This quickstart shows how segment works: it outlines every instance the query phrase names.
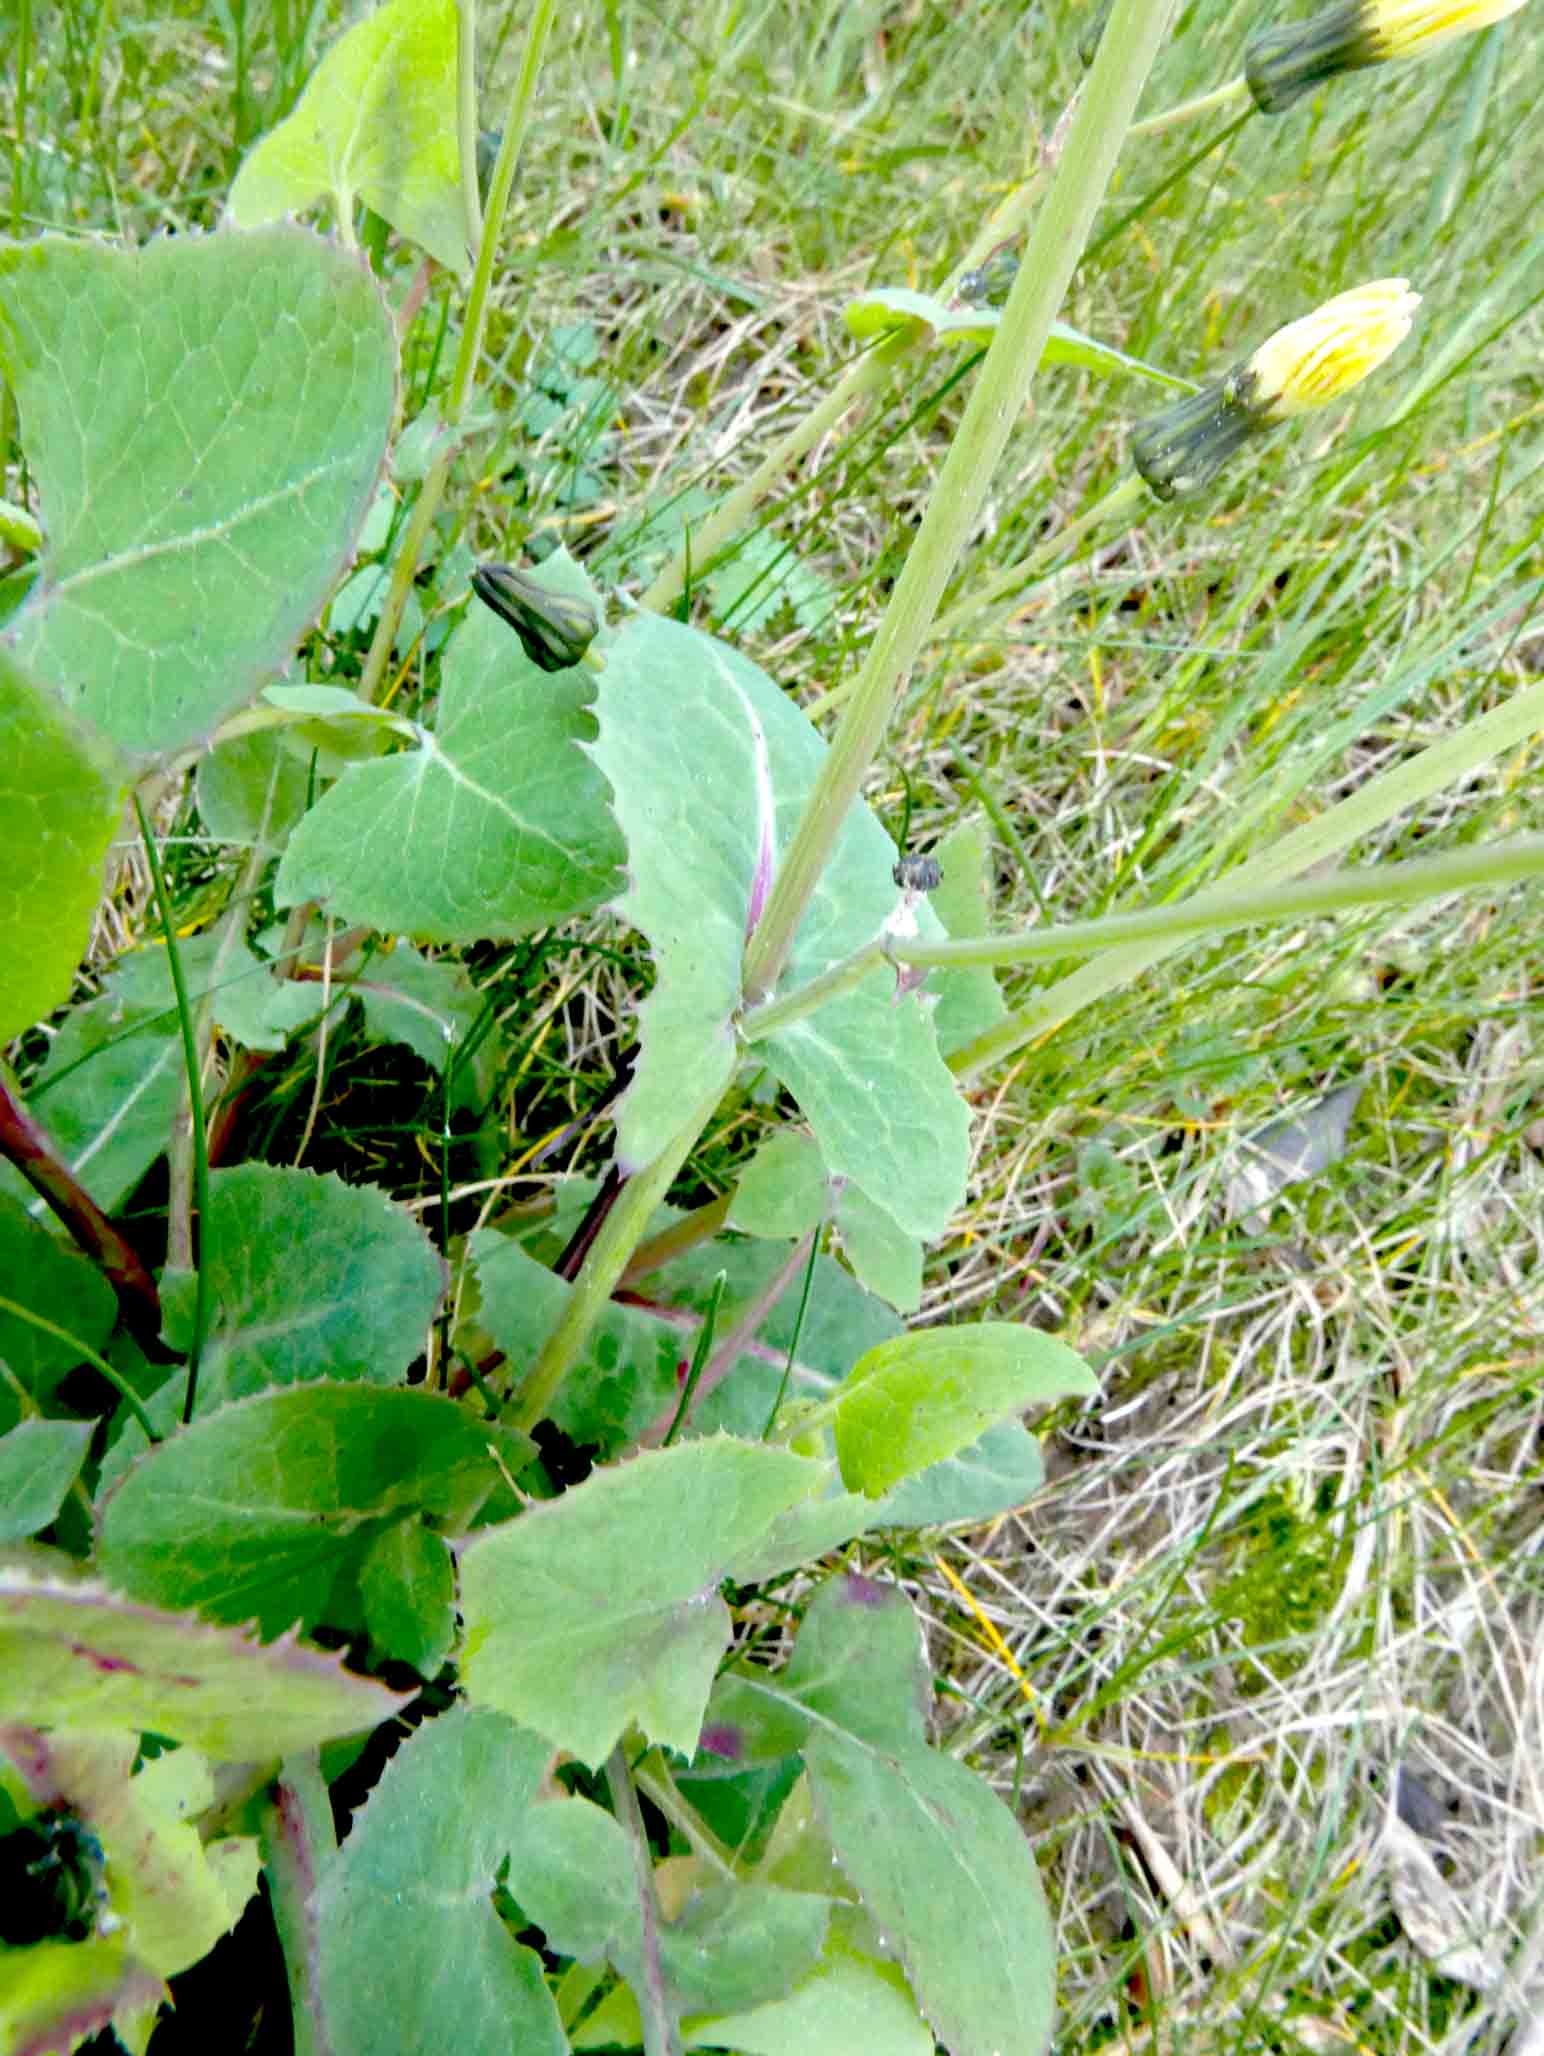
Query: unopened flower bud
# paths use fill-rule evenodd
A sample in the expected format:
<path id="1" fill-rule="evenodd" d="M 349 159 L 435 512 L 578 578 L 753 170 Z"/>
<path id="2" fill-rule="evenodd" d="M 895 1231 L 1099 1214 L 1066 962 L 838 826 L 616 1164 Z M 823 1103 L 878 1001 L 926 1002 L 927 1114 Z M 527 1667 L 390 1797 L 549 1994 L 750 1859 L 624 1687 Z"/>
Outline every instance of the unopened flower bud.
<path id="1" fill-rule="evenodd" d="M 515 631 L 527 656 L 546 673 L 561 671 L 579 663 L 599 630 L 600 622 L 594 606 L 585 599 L 553 590 L 528 574 L 506 564 L 490 563 L 478 566 L 472 574 L 472 588 L 479 598 Z"/>
<path id="2" fill-rule="evenodd" d="M 903 854 L 894 864 L 892 874 L 895 885 L 904 891 L 927 894 L 935 890 L 941 882 L 942 874 L 940 863 L 934 856 Z"/>
<path id="3" fill-rule="evenodd" d="M 1223 376 L 1143 422 L 1132 438 L 1131 455 L 1138 471 L 1159 498 L 1169 499 L 1207 485 L 1242 443 L 1287 419 L 1330 403 L 1373 371 L 1408 335 L 1419 299 L 1404 279 L 1386 279 L 1350 290 L 1272 335 L 1250 357 Z"/>
<path id="4" fill-rule="evenodd" d="M 1302 22 L 1263 31 L 1246 45 L 1245 74 L 1257 109 L 1268 114 L 1279 113 L 1321 83 L 1335 75 L 1406 56 L 1426 56 L 1454 38 L 1492 25 L 1518 10 L 1526 0 L 1340 0 Z"/>

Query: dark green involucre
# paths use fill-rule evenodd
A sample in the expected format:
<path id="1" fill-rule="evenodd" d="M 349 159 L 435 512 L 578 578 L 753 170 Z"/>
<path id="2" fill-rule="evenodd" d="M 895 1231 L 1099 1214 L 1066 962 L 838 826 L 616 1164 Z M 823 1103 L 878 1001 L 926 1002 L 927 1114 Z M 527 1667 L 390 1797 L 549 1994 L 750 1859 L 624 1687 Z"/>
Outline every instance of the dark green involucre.
<path id="1" fill-rule="evenodd" d="M 552 590 L 528 574 L 506 564 L 491 563 L 479 566 L 472 575 L 472 588 L 483 602 L 515 631 L 528 657 L 544 671 L 551 673 L 567 669 L 579 663 L 599 630 L 600 622 L 594 605 L 582 598 Z"/>
<path id="2" fill-rule="evenodd" d="M 1320 84 L 1341 73 L 1378 64 L 1388 54 L 1373 31 L 1366 0 L 1343 0 L 1305 21 L 1271 29 L 1254 36 L 1246 46 L 1245 75 L 1258 111 L 1270 114 L 1282 112 Z"/>
<path id="3" fill-rule="evenodd" d="M 1246 364 L 1144 420 L 1131 437 L 1130 458 L 1148 485 L 1162 501 L 1193 492 L 1209 484 L 1243 443 L 1272 426 L 1267 416 L 1249 403 L 1255 379 Z"/>

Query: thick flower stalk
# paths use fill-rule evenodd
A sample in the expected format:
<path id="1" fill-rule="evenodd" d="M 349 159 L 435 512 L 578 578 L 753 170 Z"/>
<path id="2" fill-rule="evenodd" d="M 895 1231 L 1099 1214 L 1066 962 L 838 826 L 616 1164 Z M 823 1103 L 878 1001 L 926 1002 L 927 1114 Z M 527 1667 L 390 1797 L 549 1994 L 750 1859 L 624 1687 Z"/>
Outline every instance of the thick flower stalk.
<path id="1" fill-rule="evenodd" d="M 1246 48 L 1245 73 L 1252 98 L 1260 112 L 1277 114 L 1323 82 L 1339 74 L 1407 56 L 1427 56 L 1455 37 L 1491 26 L 1517 11 L 1526 0 L 1342 0 L 1304 21 L 1268 30 L 1252 38 Z"/>
<path id="2" fill-rule="evenodd" d="M 1250 357 L 1217 380 L 1146 420 L 1132 437 L 1131 456 L 1140 476 L 1164 500 L 1205 487 L 1244 442 L 1269 432 L 1288 418 L 1325 406 L 1368 376 L 1407 337 L 1420 298 L 1403 278 L 1375 281 L 1342 294 L 1272 335 Z"/>

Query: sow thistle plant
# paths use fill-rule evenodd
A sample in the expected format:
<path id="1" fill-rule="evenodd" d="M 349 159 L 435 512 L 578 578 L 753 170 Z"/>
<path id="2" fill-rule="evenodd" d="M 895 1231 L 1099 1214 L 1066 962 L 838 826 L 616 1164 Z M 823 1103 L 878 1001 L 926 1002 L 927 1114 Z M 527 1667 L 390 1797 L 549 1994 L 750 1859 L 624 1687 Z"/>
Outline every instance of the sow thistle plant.
<path id="1" fill-rule="evenodd" d="M 16 402 L 38 506 L 8 505 L 0 712 L 7 762 L 0 1035 L 60 1017 L 0 1082 L 0 1144 L 17 1176 L 0 1198 L 0 1522 L 27 1553 L 0 1566 L 5 1827 L 68 1814 L 93 1853 L 71 1922 L 7 1952 L 3 2023 L 15 2047 L 54 2046 L 89 2022 L 142 2049 L 171 1979 L 207 1954 L 264 1880 L 289 1972 L 297 2049 L 850 2048 L 856 2018 L 876 2051 L 1041 2052 L 1053 2026 L 1054 1934 L 1026 1837 L 993 1789 L 929 1739 L 917 1623 L 869 1537 L 986 1520 L 1031 1498 L 1042 1472 L 1025 1410 L 1098 1395 L 1093 1372 L 1063 1340 L 1010 1321 L 915 1329 L 926 1246 L 946 1234 L 967 1190 L 971 1083 L 1198 936 L 1538 877 L 1544 848 L 1528 839 L 1371 868 L 1324 869 L 1384 823 L 1544 729 L 1539 685 L 1365 785 L 1188 899 L 1016 935 L 942 920 L 980 887 L 980 847 L 900 853 L 861 795 L 904 690 L 1042 362 L 1179 393 L 1131 433 L 1132 476 L 1047 546 L 1061 555 L 1118 509 L 1198 491 L 1246 444 L 1351 391 L 1407 336 L 1418 298 L 1400 278 L 1343 292 L 1201 387 L 1056 321 L 1124 140 L 1192 113 L 1131 125 L 1167 9 L 1118 0 L 1052 161 L 985 223 L 937 295 L 881 288 L 847 310 L 865 351 L 632 603 L 618 605 L 572 556 L 477 565 L 443 547 L 473 434 L 494 266 L 556 7 L 536 0 L 483 201 L 471 0 L 390 0 L 325 54 L 296 112 L 247 156 L 219 232 L 128 249 L 50 235 L 0 248 L 0 363 Z M 737 534 L 769 487 L 854 404 L 939 346 L 984 351 L 924 516 L 828 742 L 766 671 L 683 618 L 688 575 Z M 513 1019 L 545 1033 L 526 969 L 553 930 L 604 907 L 644 938 L 655 972 L 615 1094 L 610 1175 L 558 1221 L 498 1213 L 515 1168 L 490 1160 L 475 1213 L 451 1187 L 451 1146 Z M 264 1066 L 309 1049 L 316 1082 L 300 1148 L 324 1114 L 324 1053 L 346 1006 L 431 1068 L 443 1093 L 436 1233 L 388 1192 L 234 1149 Z M 463 282 L 446 384 L 399 437 L 399 337 L 355 232 L 361 202 Z M 1316 80 L 1498 18 L 1499 9 L 1341 11 L 1252 47 L 1250 84 L 1274 112 Z M 154 886 L 158 930 L 72 1006 L 110 846 L 132 795 Z M 188 921 L 148 822 L 189 780 L 208 835 L 244 853 L 211 918 Z M 677 1179 L 707 1130 L 755 1093 L 796 1103 L 719 1196 L 679 1211 Z M 357 671 L 311 633 L 368 536 L 385 588 Z M 162 1152 L 168 1157 L 164 1263 L 120 1214 Z M 329 1786 L 364 1748 L 350 1833 L 337 1844 Z M 1081 966 L 1010 999 L 991 974 L 1041 962 Z M 96 408 L 105 334 L 138 399 Z M 508 952 L 482 995 L 453 951 Z M 1003 597 L 968 571 L 960 619 Z M 283 218 L 324 200 L 329 237 Z M 425 592 L 441 604 L 420 640 L 407 609 Z"/>

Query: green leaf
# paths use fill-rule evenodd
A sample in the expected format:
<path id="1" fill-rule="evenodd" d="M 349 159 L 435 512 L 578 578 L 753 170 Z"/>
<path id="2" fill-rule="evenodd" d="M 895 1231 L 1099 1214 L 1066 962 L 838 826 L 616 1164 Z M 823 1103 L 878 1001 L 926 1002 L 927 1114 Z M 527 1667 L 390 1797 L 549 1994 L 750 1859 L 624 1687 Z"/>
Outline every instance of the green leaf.
<path id="1" fill-rule="evenodd" d="M 873 289 L 846 304 L 843 309 L 843 319 L 850 333 L 859 340 L 868 341 L 901 329 L 911 331 L 916 339 L 930 337 L 949 317 L 948 304 L 932 296 L 906 288 L 886 287 Z"/>
<path id="2" fill-rule="evenodd" d="M 829 1935 L 816 1970 L 785 1996 L 754 2009 L 684 2022 L 686 2048 L 727 2049 L 749 2056 L 888 2056 L 934 2056 L 935 2045 L 898 1967 L 864 1954 L 833 1932 Z"/>
<path id="3" fill-rule="evenodd" d="M 589 1331 L 551 1409 L 550 1418 L 577 1443 L 597 1445 L 608 1453 L 636 1440 L 677 1396 L 677 1369 L 691 1349 L 677 1328 L 641 1311 L 609 1302 Z M 516 1375 L 526 1371 L 559 1318 L 574 1288 L 527 1254 L 520 1244 L 494 1230 L 479 1230 L 468 1245 L 477 1270 L 481 1300 L 478 1321 L 505 1354 Z"/>
<path id="4" fill-rule="evenodd" d="M 804 1276 L 795 1275 L 760 1324 L 757 1343 L 738 1359 L 726 1380 L 694 1409 L 693 1420 L 699 1433 L 722 1428 L 753 1441 L 761 1437 L 797 1336 L 787 1398 L 829 1398 L 864 1351 L 902 1331 L 892 1311 L 861 1289 L 841 1263 L 821 1256 L 816 1261 L 801 1322 Z M 718 1242 L 693 1250 L 644 1281 L 659 1301 L 702 1311 L 718 1270 L 727 1272 L 727 1287 L 718 1320 L 724 1333 L 766 1292 L 789 1254 L 791 1244 Z"/>
<path id="5" fill-rule="evenodd" d="M 1036 1330 L 1010 1323 L 982 1323 L 912 1332 L 879 1345 L 858 1362 L 835 1404 L 834 1435 L 842 1479 L 849 1489 L 877 1496 L 919 1471 L 966 1448 L 996 1422 L 1029 1406 L 1097 1394 L 1098 1383 L 1082 1359 L 1065 1345 Z"/>
<path id="6" fill-rule="evenodd" d="M 196 1750 L 181 1749 L 161 1756 L 131 1776 L 140 1741 L 138 1733 L 63 1733 L 33 1736 L 21 1759 L 30 1796 L 40 1805 L 67 1808 L 95 1837 L 103 1852 L 104 1923 L 125 1928 L 132 1957 L 162 1978 L 174 1976 L 202 1958 L 235 1923 L 257 1886 L 258 1858 L 255 1840 L 231 1838 L 205 1845 L 188 1817 L 206 1811 L 216 1797 L 210 1769 Z"/>
<path id="7" fill-rule="evenodd" d="M 729 1227 L 752 1236 L 794 1240 L 823 1220 L 829 1201 L 829 1183 L 814 1139 L 787 1128 L 767 1137 L 740 1175 L 728 1220 Z"/>
<path id="8" fill-rule="evenodd" d="M 74 2050 L 95 2031 L 115 2028 L 126 2049 L 141 2050 L 164 1995 L 164 1984 L 129 1957 L 126 1934 L 92 1935 L 82 1942 L 47 1942 L 5 1952 L 6 1978 L 0 1990 L 0 2047 L 8 2051 Z"/>
<path id="9" fill-rule="evenodd" d="M 1048 2048 L 1056 1989 L 1053 1929 L 1028 1842 L 1013 1816 L 987 1785 L 955 1759 L 919 1747 L 888 1755 L 827 1727 L 810 1735 L 804 1754 L 815 1802 L 844 1869 L 902 1962 L 924 2012 L 952 2056 L 1034 2056 Z"/>
<path id="10" fill-rule="evenodd" d="M 395 404 L 396 343 L 383 301 L 362 260 L 295 227 L 157 239 L 139 250 L 56 236 L 0 249 L 0 368 L 16 392 L 50 539 L 41 580 L 5 634 L 23 665 L 129 751 L 170 751 L 204 736 L 284 661 L 346 562 L 376 485 Z"/>
<path id="11" fill-rule="evenodd" d="M 766 1533 L 780 1513 L 818 1492 L 830 1469 L 774 1448 L 720 1438 L 645 1453 L 616 1469 L 595 1473 L 557 1501 L 536 1506 L 513 1522 L 474 1537 L 461 1555 L 461 1608 L 466 1627 L 462 1675 L 469 1698 L 507 1712 L 591 1765 L 603 1761 L 631 1719 L 654 1741 L 691 1752 L 717 1662 L 730 1637 L 729 1614 L 715 1588 Z"/>
<path id="12" fill-rule="evenodd" d="M 291 114 L 247 155 L 230 193 L 229 212 L 236 223 L 250 228 L 300 210 L 324 195 L 332 200 L 340 223 L 351 224 L 356 196 L 452 271 L 464 276 L 469 264 L 461 199 L 456 99 L 456 24 L 454 0 L 391 0 L 342 36 L 319 64 Z"/>
<path id="13" fill-rule="evenodd" d="M 830 1905 L 823 1896 L 785 1890 L 771 1884 L 722 1881 L 695 1894 L 679 1918 L 661 1928 L 661 1959 L 668 1983 L 682 2011 L 741 2009 L 780 1997 L 813 1966 L 821 1948 Z"/>
<path id="14" fill-rule="evenodd" d="M 54 1150 L 105 1213 L 113 1214 L 166 1146 L 184 1078 L 184 1062 L 176 1016 L 122 1007 L 110 986 L 107 994 L 69 1013 L 31 1085 L 29 1109 L 45 1131 Z M 0 1165 L 0 1189 L 16 1196 L 34 1218 L 44 1212 L 44 1204 L 8 1165 Z"/>
<path id="15" fill-rule="evenodd" d="M 657 969 L 657 984 L 640 1011 L 640 1048 L 634 1078 L 617 1110 L 619 1156 L 631 1166 L 653 1161 L 674 1132 L 684 1107 L 727 1085 L 737 1059 L 731 1021 L 740 1003 L 741 963 L 750 919 L 817 775 L 826 747 L 805 715 L 756 667 L 730 647 L 678 623 L 640 612 L 610 640 L 601 677 L 595 757 L 610 781 L 628 852 L 629 884 L 616 905 L 649 939 Z M 964 1194 L 968 1149 L 968 1113 L 940 1056 L 927 1012 L 915 995 L 896 1001 L 894 972 L 882 969 L 846 996 L 756 1046 L 756 1053 L 792 1091 L 813 1129 L 828 1171 L 877 1194 L 902 1230 L 921 1237 L 941 1233 Z M 800 985 L 875 937 L 894 909 L 893 844 L 867 808 L 854 806 L 795 943 L 785 984 Z"/>
<path id="16" fill-rule="evenodd" d="M 394 1385 L 420 1353 L 443 1286 L 443 1264 L 415 1219 L 371 1186 L 346 1186 L 338 1176 L 250 1163 L 212 1174 L 203 1244 L 215 1308 L 206 1340 L 199 1380 L 199 1413 L 266 1388 L 322 1376 Z"/>
<path id="17" fill-rule="evenodd" d="M 180 1431 L 142 1456 L 107 1497 L 99 1515 L 99 1561 L 105 1577 L 138 1599 L 191 1605 L 214 1620 L 256 1620 L 264 1634 L 323 1620 L 337 1578 L 356 1574 L 386 1526 L 409 1514 L 433 1516 L 453 1532 L 465 1524 L 500 1480 L 484 1428 L 448 1398 L 424 1391 L 380 1391 L 364 1385 L 316 1384 L 242 1400 Z M 437 1628 L 448 1635 L 449 1583 L 440 1584 L 446 1611 Z M 369 1624 L 379 1640 L 386 1618 L 378 1613 Z"/>
<path id="18" fill-rule="evenodd" d="M 842 314 L 850 333 L 861 340 L 872 340 L 900 329 L 909 332 L 914 342 L 986 346 L 1001 323 L 1001 310 L 977 306 L 953 307 L 930 295 L 903 288 L 888 287 L 871 290 L 845 307 Z M 1053 322 L 1041 359 L 1042 365 L 1069 365 L 1104 375 L 1133 375 L 1172 390 L 1194 391 L 1194 383 L 1129 355 L 1058 322 Z"/>
<path id="19" fill-rule="evenodd" d="M 878 1748 L 900 1751 L 925 1747 L 925 1712 L 931 1700 L 931 1678 L 912 1605 L 901 1589 L 849 1573 L 825 1581 L 807 1608 L 790 1662 L 776 1683 L 746 1668 L 725 1674 L 714 1686 L 701 1746 L 729 1763 L 767 1762 L 801 1749 L 812 1731 L 829 1725 Z"/>
<path id="20" fill-rule="evenodd" d="M 581 1798 L 539 1804 L 529 1813 L 512 1857 L 509 1885 L 523 1912 L 542 1930 L 549 1950 L 592 1965 L 605 1960 L 636 1984 L 642 1977 L 642 1929 L 632 1853 L 625 1834 L 609 1813 Z M 671 2000 L 679 2010 L 751 2006 L 780 1994 L 809 1970 L 820 1950 L 828 1913 L 827 1899 L 762 1883 L 721 1883 L 695 1893 L 678 1918 L 660 1927 L 660 1958 Z"/>
<path id="21" fill-rule="evenodd" d="M 625 1973 L 641 1956 L 641 1922 L 633 1857 L 625 1831 L 606 1809 L 582 1797 L 548 1799 L 531 1807 L 521 1824 L 511 1853 L 508 1887 L 524 1914 L 542 1931 L 548 1950 L 592 1967 L 609 1960 Z"/>
<path id="22" fill-rule="evenodd" d="M 942 871 L 942 881 L 930 896 L 930 904 L 952 939 L 972 939 L 987 935 L 990 924 L 990 846 L 985 834 L 977 824 L 961 822 L 934 851 Z M 994 971 L 988 966 L 969 966 L 932 970 L 927 988 L 938 995 L 934 1019 L 941 1049 L 948 1054 L 1006 1018 L 1008 1010 L 1000 992 Z"/>
<path id="23" fill-rule="evenodd" d="M 0 1292 L 65 1329 L 82 1344 L 99 1350 L 116 1323 L 116 1296 L 99 1269 L 68 1245 L 46 1231 L 8 1193 L 0 1192 Z M 24 1387 L 36 1395 L 46 1391 L 45 1381 L 81 1361 L 80 1351 L 0 1309 L 0 1358 Z M 6 1404 L 7 1385 L 0 1379 L 0 1409 Z"/>
<path id="24" fill-rule="evenodd" d="M 673 1770 L 675 1785 L 705 1825 L 735 1853 L 737 1865 L 746 1869 L 760 1864 L 789 1793 L 802 1773 L 802 1763 L 791 1753 L 776 1762 L 737 1770 L 700 1749 L 697 1759 L 689 1768 Z M 813 1889 L 824 1889 L 823 1879 Z"/>
<path id="25" fill-rule="evenodd" d="M 200 757 L 195 776 L 195 796 L 206 832 L 223 843 L 277 855 L 306 809 L 309 781 L 307 767 L 288 751 L 275 731 L 265 730 L 224 741 Z"/>
<path id="26" fill-rule="evenodd" d="M 102 887 L 104 858 L 120 817 L 124 785 L 105 751 L 0 649 L 0 940 L 0 1047 L 67 999 L 75 971 L 86 948 Z"/>
<path id="27" fill-rule="evenodd" d="M 768 1138 L 742 1174 L 729 1220 L 732 1227 L 752 1235 L 798 1236 L 829 1215 L 854 1272 L 865 1287 L 902 1312 L 914 1311 L 921 1298 L 922 1252 L 920 1243 L 899 1228 L 889 1213 L 858 1186 L 846 1181 L 828 1181 L 813 1138 L 785 1129 Z"/>
<path id="28" fill-rule="evenodd" d="M 331 2046 L 337 2050 L 519 2052 L 519 2056 L 565 2056 L 568 2046 L 537 1955 L 515 1942 L 492 1904 L 494 1882 L 534 1800 L 549 1754 L 545 1744 L 496 1713 L 457 1706 L 422 1726 L 397 1749 L 312 1898 L 322 2017 Z"/>
<path id="29" fill-rule="evenodd" d="M 480 606 L 458 628 L 445 659 L 436 729 L 415 749 L 347 768 L 295 831 L 277 876 L 276 901 L 283 906 L 314 899 L 340 919 L 431 940 L 509 939 L 595 907 L 614 890 L 622 851 L 600 775 L 579 746 L 591 733 L 592 678 L 583 668 L 548 676 L 532 663 L 509 628 Z"/>
<path id="30" fill-rule="evenodd" d="M 209 968 L 209 1018 L 225 1036 L 251 1050 L 273 1052 L 282 1049 L 298 1030 L 320 1020 L 325 1007 L 334 1018 L 346 1003 L 334 985 L 330 1001 L 319 981 L 276 977 L 274 965 L 254 954 L 240 937 L 229 929 L 219 932 L 217 953 Z"/>
<path id="31" fill-rule="evenodd" d="M 414 1520 L 395 1522 L 367 1546 L 357 1572 L 365 1619 L 376 1658 L 390 1657 L 410 1665 L 425 1677 L 434 1678 L 449 1654 L 455 1630 L 454 1575 L 449 1548 L 443 1537 Z"/>
<path id="32" fill-rule="evenodd" d="M 872 1507 L 871 1524 L 907 1528 L 921 1528 L 983 1522 L 1032 1500 L 1045 1480 L 1039 1441 L 1019 1421 L 1012 1420 L 1000 1422 L 970 1446 L 904 1480 Z"/>
<path id="33" fill-rule="evenodd" d="M 34 1418 L 23 1421 L 0 1437 L 0 1545 L 33 1535 L 54 1519 L 84 1460 L 92 1432 L 92 1423 Z"/>
<path id="34" fill-rule="evenodd" d="M 276 731 L 281 746 L 305 768 L 309 785 L 313 765 L 320 778 L 332 779 L 353 762 L 371 760 L 384 754 L 399 736 L 418 737 L 418 725 L 384 707 L 375 706 L 347 687 L 307 682 L 298 684 L 269 684 L 261 695 L 268 704 L 291 718 Z"/>
<path id="35" fill-rule="evenodd" d="M 372 1728 L 407 1704 L 407 1697 L 342 1670 L 337 1660 L 287 1639 L 264 1646 L 242 1632 L 207 1624 L 192 1613 L 165 1611 L 131 1601 L 99 1584 L 80 1582 L 74 1561 L 60 1557 L 61 1572 L 0 1565 L 0 1719 L 59 1727 L 151 1729 L 226 1761 L 267 1760 Z"/>

